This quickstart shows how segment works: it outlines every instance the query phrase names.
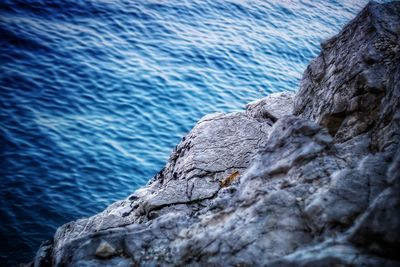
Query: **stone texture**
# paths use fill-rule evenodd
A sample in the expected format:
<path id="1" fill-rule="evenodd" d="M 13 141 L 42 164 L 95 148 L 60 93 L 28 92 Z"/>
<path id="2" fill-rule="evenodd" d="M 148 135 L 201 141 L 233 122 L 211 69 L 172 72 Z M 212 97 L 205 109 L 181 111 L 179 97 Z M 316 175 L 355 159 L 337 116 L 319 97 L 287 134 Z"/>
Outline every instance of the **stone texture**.
<path id="1" fill-rule="evenodd" d="M 99 258 L 104 258 L 102 259 L 109 258 L 115 255 L 116 251 L 115 251 L 114 247 L 113 247 L 106 241 L 102 241 L 97 248 L 95 252 L 95 256 L 96 256 Z"/>
<path id="2" fill-rule="evenodd" d="M 276 122 L 280 118 L 286 115 L 291 115 L 293 110 L 293 106 L 294 94 L 289 92 L 282 92 L 280 93 L 273 93 L 264 98 L 252 102 L 246 105 L 246 114 L 259 120 L 268 120 L 272 123 Z"/>
<path id="3" fill-rule="evenodd" d="M 371 3 L 349 24 L 336 36 L 322 44 L 323 51 L 317 58 L 313 60 L 304 73 L 300 89 L 296 95 L 293 114 L 316 121 L 328 128 L 329 132 L 340 142 L 344 141 L 366 132 L 374 133 L 376 139 L 372 144 L 381 150 L 388 141 L 393 139 L 399 132 L 391 132 L 386 128 L 399 129 L 392 125 L 399 121 L 392 119 L 394 115 L 398 117 L 399 105 L 400 58 L 399 31 L 400 26 L 399 17 L 400 11 L 398 3 L 394 2 L 383 5 Z"/>
<path id="4" fill-rule="evenodd" d="M 202 118 L 173 151 L 165 167 L 147 185 L 124 200 L 115 203 L 95 216 L 66 224 L 58 229 L 52 243 L 43 245 L 34 262 L 35 266 L 399 266 L 400 232 L 400 96 L 400 1 L 386 4 L 370 3 L 337 35 L 323 44 L 321 53 L 305 71 L 299 91 L 295 97 L 288 93 L 272 94 L 248 105 L 245 112 L 212 114 Z"/>

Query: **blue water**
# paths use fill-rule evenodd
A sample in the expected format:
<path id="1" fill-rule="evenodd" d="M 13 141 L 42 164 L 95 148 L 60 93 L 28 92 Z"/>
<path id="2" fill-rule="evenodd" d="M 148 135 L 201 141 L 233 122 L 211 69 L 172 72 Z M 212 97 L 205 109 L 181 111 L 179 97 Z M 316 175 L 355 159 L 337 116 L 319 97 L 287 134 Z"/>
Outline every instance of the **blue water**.
<path id="1" fill-rule="evenodd" d="M 334 34 L 360 10 L 368 1 L 282 0 L 263 1 L 207 0 L 157 0 L 123 1 L 116 0 L 78 1 L 2 0 L 0 4 L 0 189 L 0 266 L 30 261 L 42 240 L 51 238 L 58 226 L 69 221 L 95 214 L 116 200 L 122 199 L 144 184 L 163 166 L 172 149 L 203 115 L 217 111 L 227 112 L 242 109 L 246 103 L 272 92 L 296 90 L 303 71 L 310 60 L 318 54 L 320 41 Z"/>

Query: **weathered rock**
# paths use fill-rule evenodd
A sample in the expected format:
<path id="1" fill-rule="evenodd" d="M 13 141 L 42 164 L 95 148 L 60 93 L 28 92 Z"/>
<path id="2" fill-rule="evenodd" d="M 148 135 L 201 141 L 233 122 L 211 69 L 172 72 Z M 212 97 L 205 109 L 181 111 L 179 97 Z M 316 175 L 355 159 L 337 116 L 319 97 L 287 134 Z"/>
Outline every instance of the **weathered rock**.
<path id="1" fill-rule="evenodd" d="M 144 255 L 136 255 L 137 251 L 145 251 L 145 248 L 152 247 L 165 250 L 164 246 L 169 246 L 170 242 L 176 238 L 181 226 L 185 226 L 205 207 L 209 207 L 217 195 L 226 195 L 225 200 L 229 198 L 229 189 L 225 187 L 238 183 L 243 171 L 247 168 L 252 157 L 260 147 L 264 146 L 268 138 L 271 127 L 266 121 L 261 122 L 242 113 L 234 113 L 226 114 L 219 113 L 206 116 L 200 120 L 188 135 L 184 137 L 182 141 L 172 153 L 169 161 L 164 169 L 152 179 L 146 187 L 135 192 L 129 199 L 115 203 L 101 213 L 90 218 L 81 220 L 65 225 L 56 231 L 53 255 L 56 265 L 64 263 L 65 256 L 71 250 L 70 246 L 79 246 L 78 250 L 89 250 L 89 247 L 79 245 L 87 240 L 86 236 L 96 232 L 108 235 L 129 225 L 134 228 L 128 231 L 127 237 L 134 237 L 134 241 L 123 238 L 126 248 L 123 252 L 130 255 L 138 262 L 142 262 L 149 258 L 149 252 Z M 223 205 L 224 198 L 220 197 L 215 202 L 221 201 L 213 206 Z M 145 237 L 134 231 L 142 231 L 146 233 Z M 78 252 L 73 253 L 83 255 L 88 252 Z M 162 252 L 164 258 L 168 256 L 167 252 Z M 159 253 L 156 249 L 151 255 Z M 109 246 L 115 246 L 108 240 Z M 164 231 L 164 226 L 171 230 Z M 235 178 L 226 182 L 229 177 Z"/>
<path id="2" fill-rule="evenodd" d="M 47 245 L 40 250 L 34 266 L 44 266 L 50 262 L 55 266 L 312 266 L 398 266 L 400 262 L 397 252 L 400 248 L 400 175 L 400 1 L 386 4 L 371 3 L 337 35 L 322 45 L 323 51 L 306 70 L 299 91 L 294 99 L 289 93 L 273 94 L 248 105 L 245 112 L 209 115 L 200 120 L 175 149 L 164 169 L 145 186 L 126 199 L 115 203 L 99 214 L 64 225 L 57 230 L 51 248 Z"/>
<path id="3" fill-rule="evenodd" d="M 51 266 L 51 260 L 52 242 L 50 241 L 44 241 L 41 245 L 39 249 L 36 254 L 35 260 L 33 263 L 33 267 L 44 267 Z"/>
<path id="4" fill-rule="evenodd" d="M 386 145 L 399 136 L 398 120 L 392 118 L 398 116 L 400 101 L 399 96 L 400 68 L 400 46 L 399 35 L 400 23 L 399 19 L 400 7 L 396 1 L 382 5 L 371 3 L 349 24 L 343 28 L 340 34 L 328 40 L 322 44 L 323 51 L 317 58 L 313 60 L 304 73 L 300 89 L 295 97 L 294 114 L 306 118 L 314 120 L 328 128 L 329 132 L 340 142 L 348 140 L 356 136 L 367 132 L 374 133 L 373 145 L 380 150 L 384 149 Z"/>
<path id="5" fill-rule="evenodd" d="M 351 232 L 350 241 L 362 247 L 367 249 L 373 253 L 385 257 L 389 257 L 400 261 L 400 256 L 397 251 L 400 251 L 400 216 L 399 212 L 400 208 L 400 181 L 399 177 L 400 173 L 400 150 L 399 150 L 396 157 L 388 170 L 387 176 L 392 186 L 390 186 L 378 195 L 370 206 L 356 223 Z"/>
<path id="6" fill-rule="evenodd" d="M 106 241 L 103 240 L 99 245 L 96 250 L 95 252 L 95 256 L 96 256 L 99 258 L 109 258 L 115 255 L 116 253 L 115 249 Z"/>
<path id="7" fill-rule="evenodd" d="M 246 114 L 259 120 L 269 120 L 273 123 L 282 117 L 286 115 L 291 115 L 293 111 L 293 105 L 294 93 L 284 92 L 282 93 L 273 93 L 264 98 L 252 102 L 246 105 Z"/>

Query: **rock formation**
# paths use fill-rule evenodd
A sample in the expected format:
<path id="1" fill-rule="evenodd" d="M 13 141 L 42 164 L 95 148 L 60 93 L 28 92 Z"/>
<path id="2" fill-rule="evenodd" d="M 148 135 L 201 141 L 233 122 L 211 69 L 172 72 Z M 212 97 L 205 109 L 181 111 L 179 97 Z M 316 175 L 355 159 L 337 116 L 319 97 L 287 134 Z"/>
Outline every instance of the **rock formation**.
<path id="1" fill-rule="evenodd" d="M 263 99 L 249 104 L 245 112 L 209 115 L 202 118 L 173 151 L 167 164 L 147 185 L 126 199 L 115 203 L 95 216 L 66 224 L 58 229 L 52 242 L 44 244 L 40 249 L 32 265 L 39 266 L 400 266 L 400 126 L 400 1 L 384 4 L 371 3 L 336 36 L 322 44 L 322 53 L 306 68 L 297 96 L 287 93 L 272 94 Z"/>

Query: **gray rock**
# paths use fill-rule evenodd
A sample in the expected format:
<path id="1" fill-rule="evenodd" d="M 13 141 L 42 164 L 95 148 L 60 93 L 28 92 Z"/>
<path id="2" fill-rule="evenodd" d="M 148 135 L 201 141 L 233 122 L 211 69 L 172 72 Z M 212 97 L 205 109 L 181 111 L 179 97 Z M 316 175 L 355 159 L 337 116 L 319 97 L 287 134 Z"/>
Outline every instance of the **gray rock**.
<path id="1" fill-rule="evenodd" d="M 350 23 L 336 36 L 322 44 L 323 51 L 317 58 L 313 60 L 306 70 L 294 102 L 294 114 L 313 120 L 328 128 L 329 132 L 340 142 L 348 140 L 356 136 L 367 132 L 374 133 L 373 145 L 381 150 L 396 137 L 398 141 L 398 124 L 392 118 L 398 115 L 400 102 L 399 95 L 400 64 L 399 25 L 400 8 L 397 2 L 382 4 L 371 3 Z"/>
<path id="2" fill-rule="evenodd" d="M 374 266 L 399 266 L 400 200 L 400 29 L 400 1 L 386 4 L 370 3 L 337 35 L 323 44 L 321 53 L 305 71 L 299 91 L 295 97 L 287 93 L 273 94 L 248 105 L 245 112 L 207 115 L 185 136 L 172 153 L 165 167 L 145 186 L 126 199 L 113 204 L 104 211 L 91 217 L 66 224 L 57 230 L 53 243 L 44 245 L 37 254 L 35 266 L 123 266 Z"/>
<path id="3" fill-rule="evenodd" d="M 397 251 L 400 251 L 400 216 L 399 212 L 400 208 L 400 181 L 399 177 L 400 169 L 400 149 L 397 153 L 396 157 L 388 170 L 387 176 L 392 183 L 389 187 L 381 192 L 374 200 L 369 207 L 355 224 L 351 231 L 350 241 L 358 245 L 367 249 L 373 253 L 385 257 L 389 257 L 400 261 L 400 256 Z"/>
<path id="4" fill-rule="evenodd" d="M 106 241 L 103 240 L 99 245 L 96 250 L 95 252 L 95 256 L 96 256 L 99 258 L 109 258 L 115 255 L 116 253 L 115 249 Z"/>
<path id="5" fill-rule="evenodd" d="M 280 118 L 286 115 L 291 115 L 293 111 L 293 106 L 294 94 L 289 92 L 282 92 L 280 93 L 273 93 L 264 98 L 252 102 L 246 105 L 246 115 L 253 117 L 260 120 L 269 120 L 273 123 Z"/>

